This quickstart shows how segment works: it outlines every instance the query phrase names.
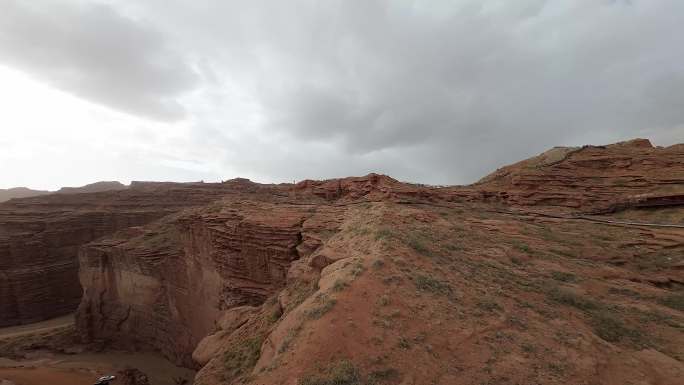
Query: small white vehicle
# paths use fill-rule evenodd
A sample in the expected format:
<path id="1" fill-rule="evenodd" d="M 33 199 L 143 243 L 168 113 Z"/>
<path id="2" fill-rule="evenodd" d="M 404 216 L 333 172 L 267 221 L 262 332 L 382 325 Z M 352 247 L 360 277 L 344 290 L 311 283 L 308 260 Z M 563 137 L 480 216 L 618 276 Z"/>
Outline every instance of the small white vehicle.
<path id="1" fill-rule="evenodd" d="M 114 380 L 116 377 L 113 375 L 109 375 L 101 377 L 100 377 L 94 385 L 110 385 L 110 382 Z"/>

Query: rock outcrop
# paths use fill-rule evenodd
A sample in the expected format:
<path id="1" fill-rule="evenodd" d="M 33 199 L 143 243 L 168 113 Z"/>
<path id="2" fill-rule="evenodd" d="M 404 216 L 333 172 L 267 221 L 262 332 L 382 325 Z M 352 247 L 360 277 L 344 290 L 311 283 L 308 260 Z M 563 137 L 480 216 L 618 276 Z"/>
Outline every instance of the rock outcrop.
<path id="1" fill-rule="evenodd" d="M 684 193 L 684 145 L 680 144 L 665 148 L 653 147 L 649 141 L 644 139 L 635 140 L 604 146 L 588 146 L 573 148 L 557 147 L 540 155 L 500 169 L 470 187 L 477 191 L 482 199 L 496 201 L 516 206 L 539 207 L 558 207 L 581 212 L 604 212 L 638 203 L 642 205 L 654 205 L 681 204 Z"/>
<path id="2" fill-rule="evenodd" d="M 194 365 L 191 355 L 199 341 L 214 330 L 224 311 L 240 306 L 261 305 L 265 299 L 284 286 L 287 272 L 291 262 L 308 254 L 322 243 L 322 238 L 337 230 L 340 209 L 226 198 L 209 208 L 184 212 L 147 227 L 127 229 L 113 237 L 89 244 L 82 249 L 80 277 L 85 292 L 77 314 L 77 326 L 86 342 L 102 341 L 123 348 L 151 347 L 159 350 L 175 362 L 188 366 Z"/>
<path id="3" fill-rule="evenodd" d="M 305 196 L 314 196 L 329 202 L 333 201 L 341 203 L 363 200 L 367 201 L 394 200 L 413 198 L 428 198 L 436 195 L 434 190 L 422 185 L 400 182 L 388 176 L 373 173 L 362 177 L 351 177 L 321 181 L 305 180 L 296 184 L 292 189 L 296 197 Z"/>
<path id="4" fill-rule="evenodd" d="M 218 184 L 190 183 L 134 183 L 130 189 L 93 193 L 69 194 L 55 194 L 9 201 L 0 204 L 0 327 L 42 320 L 74 311 L 80 302 L 81 290 L 78 280 L 78 250 L 81 245 L 125 228 L 146 224 L 187 207 L 205 205 L 227 194 L 256 193 L 261 190 L 269 190 L 272 186 L 263 186 L 243 181 L 231 181 Z"/>

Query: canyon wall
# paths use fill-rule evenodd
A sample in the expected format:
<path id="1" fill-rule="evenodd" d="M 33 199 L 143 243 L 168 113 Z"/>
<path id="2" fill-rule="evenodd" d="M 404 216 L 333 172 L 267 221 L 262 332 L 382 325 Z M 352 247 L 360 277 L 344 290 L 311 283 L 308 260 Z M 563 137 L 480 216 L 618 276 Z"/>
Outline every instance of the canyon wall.
<path id="1" fill-rule="evenodd" d="M 77 327 L 85 342 L 99 342 L 128 349 L 144 347 L 157 349 L 179 364 L 194 366 L 191 353 L 202 338 L 214 331 L 215 325 L 225 310 L 246 305 L 260 305 L 269 296 L 284 286 L 287 271 L 292 261 L 310 253 L 322 243 L 322 238 L 337 230 L 340 212 L 338 208 L 226 199 L 212 207 L 188 211 L 169 217 L 150 226 L 125 230 L 110 238 L 89 244 L 82 249 L 80 256 L 80 279 L 85 291 L 77 315 Z"/>
<path id="2" fill-rule="evenodd" d="M 0 326 L 5 326 L 33 322 L 72 312 L 76 309 L 81 297 L 81 288 L 78 281 L 78 251 L 81 245 L 122 229 L 145 224 L 187 207 L 204 205 L 227 194 L 256 193 L 262 189 L 268 190 L 271 186 L 260 186 L 244 180 L 218 184 L 189 183 L 181 184 L 135 183 L 127 190 L 76 194 L 57 194 L 14 200 L 0 204 Z"/>

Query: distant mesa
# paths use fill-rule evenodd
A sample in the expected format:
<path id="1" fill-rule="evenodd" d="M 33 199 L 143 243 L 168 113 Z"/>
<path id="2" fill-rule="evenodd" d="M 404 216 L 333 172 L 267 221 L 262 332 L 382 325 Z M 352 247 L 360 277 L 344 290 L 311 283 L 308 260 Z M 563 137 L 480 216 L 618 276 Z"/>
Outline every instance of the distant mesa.
<path id="1" fill-rule="evenodd" d="M 50 194 L 50 191 L 37 190 L 33 190 L 25 187 L 15 187 L 17 188 L 0 189 L 0 203 L 11 199 L 18 198 L 24 198 Z"/>
<path id="2" fill-rule="evenodd" d="M 90 193 L 119 190 L 127 189 L 127 186 L 117 181 L 101 181 L 79 187 L 63 187 L 56 191 L 34 190 L 24 187 L 20 187 L 5 189 L 0 189 L 0 202 L 4 202 L 16 198 L 27 198 L 51 194 L 65 194 Z"/>
<path id="3" fill-rule="evenodd" d="M 107 191 L 127 189 L 129 187 L 117 181 L 100 181 L 80 187 L 63 187 L 55 193 L 90 193 Z"/>

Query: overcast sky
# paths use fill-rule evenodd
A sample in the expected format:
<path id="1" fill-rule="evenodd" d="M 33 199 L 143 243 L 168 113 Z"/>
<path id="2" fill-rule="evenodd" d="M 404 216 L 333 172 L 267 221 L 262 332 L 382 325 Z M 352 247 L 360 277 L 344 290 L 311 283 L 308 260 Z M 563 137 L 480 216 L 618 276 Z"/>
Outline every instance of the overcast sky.
<path id="1" fill-rule="evenodd" d="M 53 189 L 104 180 L 140 180 L 213 181 L 241 176 L 264 182 L 318 179 L 381 172 L 402 180 L 435 184 L 469 184 L 498 167 L 537 154 L 555 145 L 603 144 L 635 137 L 648 137 L 658 146 L 684 142 L 684 0 L 535 0 L 389 1 L 367 0 L 210 1 L 136 0 L 87 1 L 75 0 L 0 0 L 0 188 L 19 186 Z"/>

